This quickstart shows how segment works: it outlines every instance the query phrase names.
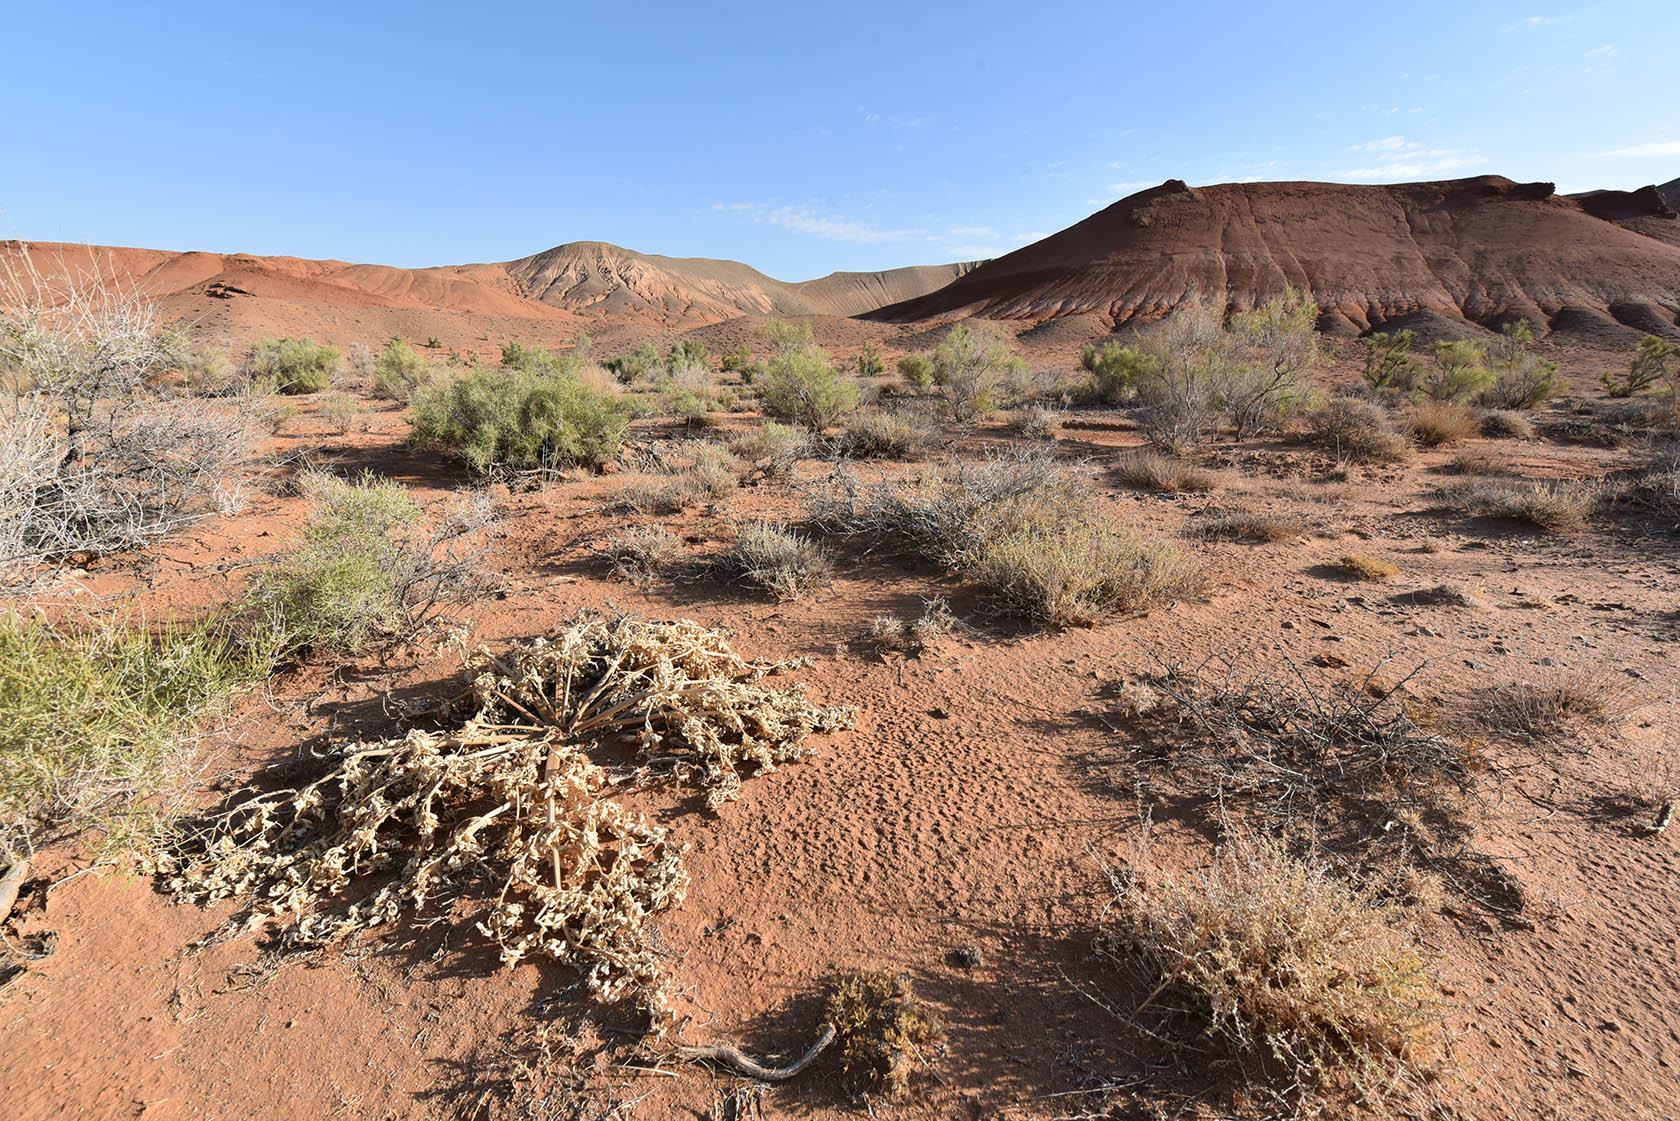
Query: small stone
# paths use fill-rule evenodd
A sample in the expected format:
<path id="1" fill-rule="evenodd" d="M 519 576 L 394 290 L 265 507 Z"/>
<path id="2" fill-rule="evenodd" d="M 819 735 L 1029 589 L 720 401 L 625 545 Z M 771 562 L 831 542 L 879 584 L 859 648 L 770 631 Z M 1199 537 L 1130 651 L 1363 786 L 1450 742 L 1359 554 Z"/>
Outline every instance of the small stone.
<path id="1" fill-rule="evenodd" d="M 971 944 L 953 949 L 949 955 L 950 961 L 961 968 L 970 969 L 980 967 L 983 963 L 983 956 L 979 947 Z"/>

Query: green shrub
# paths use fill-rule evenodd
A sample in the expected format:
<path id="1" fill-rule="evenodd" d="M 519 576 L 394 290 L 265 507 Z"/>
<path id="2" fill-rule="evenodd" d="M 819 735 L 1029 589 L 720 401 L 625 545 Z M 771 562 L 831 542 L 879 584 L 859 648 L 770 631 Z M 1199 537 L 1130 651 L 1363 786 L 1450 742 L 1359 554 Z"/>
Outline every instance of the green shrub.
<path id="1" fill-rule="evenodd" d="M 626 385 L 635 385 L 662 368 L 664 363 L 657 349 L 650 343 L 645 343 L 631 351 L 608 359 L 603 363 L 604 367 Z"/>
<path id="2" fill-rule="evenodd" d="M 769 361 L 763 374 L 753 383 L 765 415 L 795 422 L 814 432 L 820 432 L 832 426 L 856 408 L 862 396 L 855 382 L 832 367 L 825 352 L 813 345 L 801 349 L 781 350 Z"/>
<path id="3" fill-rule="evenodd" d="M 885 363 L 871 343 L 866 343 L 855 358 L 858 374 L 862 377 L 877 377 L 885 372 Z"/>
<path id="4" fill-rule="evenodd" d="M 56 626 L 6 610 L 0 613 L 0 850 L 37 830 L 104 828 L 110 845 L 143 839 L 152 824 L 170 811 L 165 796 L 178 792 L 188 753 L 183 739 L 198 719 L 219 707 L 235 690 L 268 674 L 275 650 L 257 634 L 242 642 L 225 622 L 146 624 L 110 618 Z"/>
<path id="5" fill-rule="evenodd" d="M 897 368 L 907 387 L 917 393 L 926 393 L 931 391 L 934 385 L 934 379 L 932 362 L 929 356 L 923 353 L 912 353 L 900 358 Z"/>
<path id="6" fill-rule="evenodd" d="M 967 423 L 992 411 L 999 392 L 1009 378 L 1023 375 L 1028 363 L 1011 348 L 1002 332 L 993 325 L 960 323 L 951 327 L 945 338 L 930 356 L 932 382 L 951 419 L 959 423 Z"/>
<path id="7" fill-rule="evenodd" d="M 811 327 L 808 323 L 795 324 L 773 317 L 768 319 L 757 331 L 758 336 L 766 341 L 774 352 L 784 354 L 810 349 L 814 345 Z"/>
<path id="8" fill-rule="evenodd" d="M 311 474 L 302 480 L 312 508 L 296 546 L 273 566 L 257 573 L 247 597 L 246 615 L 262 633 L 272 633 L 290 654 L 308 651 L 358 653 L 378 641 L 404 639 L 454 605 L 469 601 L 484 590 L 480 553 L 469 550 L 477 537 L 492 524 L 487 502 L 467 503 L 452 511 L 434 528 L 423 526 L 423 512 L 403 486 L 368 474 L 353 482 L 322 474 Z"/>
<path id="9" fill-rule="evenodd" d="M 702 340 L 694 338 L 685 338 L 672 345 L 666 357 L 665 363 L 667 370 L 674 371 L 686 367 L 703 367 L 709 369 L 710 351 Z"/>
<path id="10" fill-rule="evenodd" d="M 1230 420 L 1238 439 L 1271 428 L 1300 411 L 1309 394 L 1304 375 L 1322 361 L 1316 324 L 1321 311 L 1316 301 L 1289 285 L 1282 295 L 1232 317 L 1229 329 L 1241 352 L 1238 360 L 1227 362 L 1214 378 L 1215 399 Z"/>
<path id="11" fill-rule="evenodd" d="M 414 442 L 457 455 L 475 471 L 553 469 L 576 465 L 597 468 L 616 457 L 629 421 L 630 410 L 623 400 L 584 385 L 575 375 L 515 370 L 478 370 L 458 380 L 421 390 L 410 411 Z"/>
<path id="12" fill-rule="evenodd" d="M 278 392 L 290 394 L 304 394 L 318 392 L 328 387 L 333 377 L 343 367 L 343 354 L 334 347 L 315 344 L 310 338 L 266 338 L 253 344 L 246 365 L 247 375 L 253 379 L 270 381 Z"/>
<path id="13" fill-rule="evenodd" d="M 720 369 L 725 372 L 742 372 L 748 369 L 753 363 L 753 358 L 749 349 L 745 345 L 740 345 L 721 358 Z"/>
<path id="14" fill-rule="evenodd" d="M 1081 364 L 1089 373 L 1092 396 L 1103 403 L 1114 405 L 1125 403 L 1135 395 L 1140 381 L 1159 374 L 1159 363 L 1155 358 L 1138 349 L 1112 341 L 1099 348 L 1093 344 L 1086 344 L 1081 350 Z"/>
<path id="15" fill-rule="evenodd" d="M 418 390 L 437 381 L 438 375 L 433 366 L 407 343 L 399 338 L 392 338 L 373 360 L 373 389 L 378 396 L 402 402 L 408 402 Z"/>
<path id="16" fill-rule="evenodd" d="M 346 394 L 332 394 L 320 398 L 314 413 L 332 428 L 334 432 L 343 435 L 353 430 L 367 431 L 370 426 L 370 411 L 353 397 Z"/>
<path id="17" fill-rule="evenodd" d="M 1434 366 L 1414 372 L 1411 388 L 1433 401 L 1456 401 L 1477 396 L 1491 387 L 1497 376 L 1488 367 L 1488 355 L 1486 345 L 1476 340 L 1438 341 L 1428 349 Z"/>
<path id="18" fill-rule="evenodd" d="M 1395 333 L 1373 332 L 1359 341 L 1365 352 L 1363 376 L 1367 387 L 1375 393 L 1391 389 L 1404 390 L 1410 388 L 1414 359 L 1410 351 L 1416 335 L 1412 330 L 1402 330 Z"/>
<path id="19" fill-rule="evenodd" d="M 1670 343 L 1655 335 L 1647 335 L 1642 339 L 1631 360 L 1628 373 L 1621 377 L 1606 371 L 1602 376 L 1603 385 L 1610 397 L 1627 398 L 1655 385 L 1663 386 L 1671 402 L 1680 401 L 1680 347 Z"/>
<path id="20" fill-rule="evenodd" d="M 731 443 L 730 449 L 734 454 L 752 464 L 755 470 L 766 478 L 777 481 L 792 480 L 799 459 L 812 454 L 813 444 L 811 436 L 802 430 L 773 421 L 765 421 L 758 430 Z"/>

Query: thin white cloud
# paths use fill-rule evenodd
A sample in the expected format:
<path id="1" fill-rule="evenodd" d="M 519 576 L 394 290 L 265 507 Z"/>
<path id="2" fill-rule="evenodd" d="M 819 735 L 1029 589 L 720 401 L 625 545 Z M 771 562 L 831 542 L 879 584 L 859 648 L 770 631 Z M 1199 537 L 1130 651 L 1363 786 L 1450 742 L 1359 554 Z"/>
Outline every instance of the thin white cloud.
<path id="1" fill-rule="evenodd" d="M 1619 50 L 1616 46 L 1608 44 L 1585 51 L 1585 57 L 1591 59 L 1602 59 L 1606 60 L 1614 58 L 1619 54 Z"/>
<path id="2" fill-rule="evenodd" d="M 1475 162 L 1475 154 L 1461 150 L 1430 148 L 1401 136 L 1391 136 L 1352 146 L 1352 151 L 1376 153 L 1380 158 L 1380 162 L 1367 166 L 1352 168 L 1341 173 L 1346 179 L 1373 181 L 1419 179 L 1463 168 Z"/>
<path id="3" fill-rule="evenodd" d="M 973 240 L 978 239 L 994 239 L 1000 236 L 997 232 L 989 227 L 981 226 L 958 226 L 950 229 L 950 237 Z"/>
<path id="4" fill-rule="evenodd" d="M 946 253 L 951 256 L 960 260 L 976 260 L 996 258 L 1005 254 L 1007 250 L 994 245 L 953 245 L 947 247 Z"/>
<path id="5" fill-rule="evenodd" d="M 1606 151 L 1600 154 L 1606 157 L 1644 157 L 1680 155 L 1680 140 L 1652 142 Z"/>
<path id="6" fill-rule="evenodd" d="M 1134 180 L 1110 184 L 1109 190 L 1120 196 L 1126 196 L 1149 187 L 1158 185 L 1158 180 Z"/>
<path id="7" fill-rule="evenodd" d="M 751 216 L 753 222 L 771 225 L 796 233 L 831 241 L 862 244 L 899 241 L 915 236 L 915 231 L 883 229 L 862 221 L 804 206 L 773 206 L 761 203 L 715 203 L 712 209 Z"/>

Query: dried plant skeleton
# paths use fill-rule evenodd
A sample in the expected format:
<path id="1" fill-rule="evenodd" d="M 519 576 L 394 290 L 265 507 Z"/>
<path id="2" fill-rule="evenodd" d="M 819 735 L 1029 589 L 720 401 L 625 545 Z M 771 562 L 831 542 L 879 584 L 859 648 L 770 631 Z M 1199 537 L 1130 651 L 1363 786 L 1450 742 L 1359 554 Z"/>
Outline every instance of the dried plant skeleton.
<path id="1" fill-rule="evenodd" d="M 540 954 L 577 969 L 603 1001 L 634 997 L 653 1010 L 665 1001 L 665 970 L 652 942 L 651 918 L 681 902 L 687 885 L 681 850 L 666 834 L 610 797 L 615 784 L 584 750 L 616 736 L 634 741 L 647 767 L 702 787 L 712 809 L 737 796 L 743 776 L 803 757 L 807 735 L 848 726 L 850 710 L 812 707 L 799 687 L 778 690 L 763 681 L 790 664 L 745 661 L 730 650 L 722 634 L 687 621 L 587 618 L 554 638 L 518 644 L 501 657 L 479 651 L 470 692 L 455 707 L 473 714 L 451 732 L 411 731 L 403 738 L 350 746 L 329 773 L 308 786 L 252 796 L 174 840 L 154 862 L 177 895 L 203 902 L 239 897 L 250 924 L 280 918 L 290 943 L 315 944 L 419 912 L 447 912 L 458 902 L 485 906 L 477 928 L 497 943 L 507 964 Z M 497 889 L 488 900 L 478 888 L 487 867 Z"/>

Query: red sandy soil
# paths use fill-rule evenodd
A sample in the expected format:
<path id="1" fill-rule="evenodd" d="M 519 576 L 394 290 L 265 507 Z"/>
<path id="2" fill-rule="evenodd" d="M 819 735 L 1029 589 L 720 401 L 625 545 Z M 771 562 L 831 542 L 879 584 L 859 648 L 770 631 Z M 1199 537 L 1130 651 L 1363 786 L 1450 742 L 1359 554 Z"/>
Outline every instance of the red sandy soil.
<path id="1" fill-rule="evenodd" d="M 1417 320 L 1490 326 L 1517 316 L 1597 342 L 1622 346 L 1647 332 L 1675 335 L 1680 303 L 1680 223 L 1657 190 L 1606 192 L 1580 199 L 1555 196 L 1551 184 L 1519 184 L 1494 175 L 1470 179 L 1382 186 L 1281 182 L 1189 187 L 1177 179 L 1133 195 L 1058 233 L 986 264 L 937 292 L 872 312 L 871 317 L 895 323 L 958 316 L 1040 320 L 1071 314 L 1099 314 L 1116 325 L 1157 319 L 1187 299 L 1225 295 L 1235 307 L 1253 306 L 1292 285 L 1311 292 L 1325 310 L 1324 329 L 1347 334 Z"/>
<path id="2" fill-rule="evenodd" d="M 854 1102 L 828 1064 L 763 1095 L 764 1117 L 1254 1116 L 1257 1107 L 1216 1051 L 1176 1071 L 1139 1007 L 1151 986 L 1093 950 L 1108 898 L 1105 871 L 1135 860 L 1142 812 L 1156 814 L 1153 861 L 1169 869 L 1205 867 L 1213 840 L 1135 789 L 1113 729 L 1113 686 L 1164 659 L 1290 656 L 1317 685 L 1422 667 L 1409 689 L 1471 713 L 1492 687 L 1566 666 L 1602 667 L 1629 687 L 1636 707 L 1615 729 L 1544 750 L 1496 738 L 1473 841 L 1524 905 L 1504 914 L 1454 896 L 1424 927 L 1454 1041 L 1441 1099 L 1472 1118 L 1670 1118 L 1680 1054 L 1678 831 L 1649 836 L 1626 791 L 1677 749 L 1673 706 L 1677 555 L 1673 528 L 1630 510 L 1598 516 L 1582 536 L 1562 539 L 1439 510 L 1427 497 L 1456 448 L 1334 481 L 1327 456 L 1286 439 L 1220 447 L 1225 479 L 1210 495 L 1160 496 L 1127 489 L 1108 470 L 1116 454 L 1140 441 L 1122 412 L 1080 412 L 1056 451 L 1085 463 L 1116 513 L 1203 552 L 1215 578 L 1207 598 L 1085 630 L 1044 634 L 995 618 L 971 590 L 934 569 L 840 543 L 834 584 L 794 604 L 777 604 L 713 576 L 659 580 L 644 589 L 611 580 L 593 547 L 626 523 L 657 520 L 683 535 L 691 560 L 717 552 L 758 512 L 797 516 L 796 495 L 755 487 L 687 515 L 652 520 L 602 511 L 625 477 L 610 474 L 497 497 L 504 525 L 493 559 L 506 595 L 472 608 L 473 640 L 493 646 L 566 626 L 580 610 L 608 606 L 728 627 L 747 656 L 815 659 L 798 674 L 819 702 L 857 705 L 856 729 L 817 741 L 813 758 L 747 781 L 740 800 L 709 816 L 680 796 L 649 794 L 641 806 L 691 847 L 688 901 L 661 924 L 679 994 L 668 1033 L 637 1050 L 641 1024 L 629 1010 L 590 1007 L 567 971 L 533 964 L 502 971 L 465 915 L 431 928 L 399 927 L 305 956 L 267 954 L 255 935 L 193 949 L 224 914 L 171 903 L 143 877 L 97 867 L 73 844 L 43 852 L 8 933 L 20 945 L 56 936 L 56 950 L 0 988 L 0 1066 L 8 1119 L 599 1116 L 615 1100 L 634 1118 L 705 1117 L 741 1079 L 658 1059 L 672 1042 L 738 1042 L 761 1054 L 797 1055 L 812 1038 L 821 991 L 838 970 L 881 969 L 907 973 L 945 1021 L 948 1036 L 901 1102 Z M 307 766 L 311 747 L 390 728 L 382 700 L 443 692 L 459 668 L 452 656 L 411 647 L 341 665 L 312 665 L 279 676 L 207 735 L 191 798 L 207 802 L 266 766 Z M 108 561 L 81 578 L 97 594 L 136 590 L 149 610 L 197 610 L 235 597 L 250 562 L 279 549 L 300 522 L 301 500 L 255 479 L 248 509 L 168 539 L 147 562 Z M 378 404 L 371 431 L 339 437 L 306 411 L 274 439 L 273 454 L 309 448 L 340 470 L 376 469 L 435 503 L 470 481 L 455 467 L 406 446 L 400 409 Z M 1631 463 L 1637 451 L 1552 439 L 1471 441 L 1528 477 L 1596 476 Z M 913 616 L 940 594 L 970 626 L 919 658 L 869 653 L 857 641 L 877 613 Z M 1316 528 L 1296 542 L 1197 545 L 1181 535 L 1208 511 L 1236 507 L 1306 516 Z M 1343 583 L 1322 566 L 1351 550 L 1399 565 L 1388 583 Z M 1424 606 L 1411 594 L 1450 581 L 1474 591 L 1470 607 Z M 1577 385 L 1592 385 L 1603 354 L 1561 352 Z M 1012 442 L 990 426 L 946 454 Z M 639 437 L 685 437 L 643 421 Z M 811 484 L 830 469 L 814 461 L 801 474 Z M 960 947 L 978 949 L 979 965 L 958 964 Z"/>

